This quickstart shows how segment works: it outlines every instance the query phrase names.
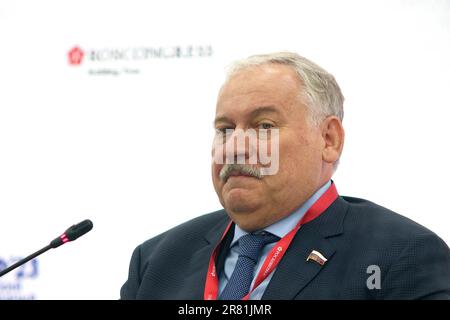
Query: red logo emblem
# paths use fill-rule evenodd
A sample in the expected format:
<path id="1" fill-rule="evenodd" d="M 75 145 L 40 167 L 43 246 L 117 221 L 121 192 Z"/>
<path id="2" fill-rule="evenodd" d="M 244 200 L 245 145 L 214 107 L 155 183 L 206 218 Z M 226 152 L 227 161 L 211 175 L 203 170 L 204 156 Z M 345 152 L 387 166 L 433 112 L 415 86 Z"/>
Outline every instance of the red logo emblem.
<path id="1" fill-rule="evenodd" d="M 77 46 L 74 46 L 68 53 L 68 61 L 70 65 L 80 65 L 83 59 L 84 55 L 84 53 L 82 49 Z"/>

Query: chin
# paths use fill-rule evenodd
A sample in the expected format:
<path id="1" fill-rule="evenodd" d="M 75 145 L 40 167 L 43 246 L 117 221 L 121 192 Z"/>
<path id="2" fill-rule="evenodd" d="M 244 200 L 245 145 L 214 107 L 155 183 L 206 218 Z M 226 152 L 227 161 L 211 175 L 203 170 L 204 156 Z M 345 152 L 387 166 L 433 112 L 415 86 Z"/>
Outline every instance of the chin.
<path id="1" fill-rule="evenodd" d="M 235 215 L 231 215 L 231 219 L 242 229 L 247 232 L 252 232 L 257 231 L 263 229 L 268 225 L 261 217 L 253 216 L 251 215 L 253 214 L 248 214 L 244 216 L 243 214 L 233 214 Z"/>
<path id="2" fill-rule="evenodd" d="M 255 199 L 254 191 L 246 189 L 240 189 L 236 188 L 227 192 L 224 196 L 224 201 L 227 207 L 230 211 L 237 212 L 251 212 L 256 210 L 260 206 L 260 202 Z"/>

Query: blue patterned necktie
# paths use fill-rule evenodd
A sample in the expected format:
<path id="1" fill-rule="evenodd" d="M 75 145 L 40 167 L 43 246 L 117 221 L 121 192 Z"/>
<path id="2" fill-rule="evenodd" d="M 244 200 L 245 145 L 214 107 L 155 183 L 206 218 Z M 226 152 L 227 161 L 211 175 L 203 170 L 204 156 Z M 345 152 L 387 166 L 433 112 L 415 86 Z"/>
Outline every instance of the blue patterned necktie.
<path id="1" fill-rule="evenodd" d="M 265 245 L 278 241 L 280 238 L 268 232 L 264 232 L 259 234 L 248 234 L 239 238 L 239 256 L 234 270 L 229 280 L 219 298 L 221 300 L 240 300 L 249 293 L 250 288 L 253 278 L 256 264 L 261 251 Z"/>

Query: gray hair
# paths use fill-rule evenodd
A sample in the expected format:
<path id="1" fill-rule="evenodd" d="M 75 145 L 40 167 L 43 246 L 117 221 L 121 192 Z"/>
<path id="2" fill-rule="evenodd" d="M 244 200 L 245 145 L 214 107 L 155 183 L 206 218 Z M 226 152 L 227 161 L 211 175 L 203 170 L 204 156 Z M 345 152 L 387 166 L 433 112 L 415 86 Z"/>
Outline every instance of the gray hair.
<path id="1" fill-rule="evenodd" d="M 337 116 L 342 122 L 344 114 L 343 107 L 344 98 L 334 76 L 313 62 L 295 53 L 289 52 L 277 52 L 268 54 L 255 55 L 236 61 L 228 68 L 227 77 L 227 81 L 234 75 L 240 71 L 249 67 L 267 64 L 281 64 L 291 66 L 303 83 L 304 90 L 300 93 L 304 100 L 304 102 L 309 109 L 312 122 L 317 125 L 325 118 L 329 116 Z"/>

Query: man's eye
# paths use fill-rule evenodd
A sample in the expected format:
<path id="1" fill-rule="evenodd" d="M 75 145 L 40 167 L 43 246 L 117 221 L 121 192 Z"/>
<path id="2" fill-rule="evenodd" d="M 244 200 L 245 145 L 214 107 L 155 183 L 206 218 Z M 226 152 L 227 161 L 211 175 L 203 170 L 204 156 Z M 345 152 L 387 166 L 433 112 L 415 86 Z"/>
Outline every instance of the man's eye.
<path id="1" fill-rule="evenodd" d="M 258 125 L 258 129 L 266 129 L 266 130 L 270 129 L 274 127 L 275 126 L 270 123 L 262 123 Z"/>
<path id="2" fill-rule="evenodd" d="M 219 134 L 224 135 L 231 134 L 233 132 L 233 128 L 227 127 L 223 127 L 225 128 L 216 128 L 216 133 Z"/>

